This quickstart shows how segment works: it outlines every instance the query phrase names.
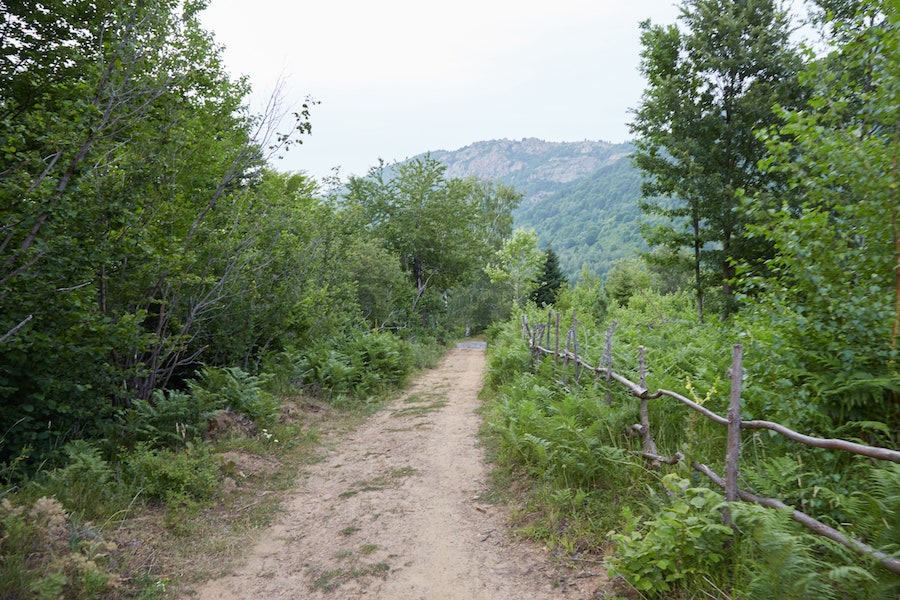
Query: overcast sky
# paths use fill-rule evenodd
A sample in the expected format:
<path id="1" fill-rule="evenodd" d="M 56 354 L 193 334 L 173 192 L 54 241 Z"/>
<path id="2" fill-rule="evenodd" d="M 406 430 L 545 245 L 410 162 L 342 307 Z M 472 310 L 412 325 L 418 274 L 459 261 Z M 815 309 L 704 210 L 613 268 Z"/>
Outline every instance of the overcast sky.
<path id="1" fill-rule="evenodd" d="M 258 111 L 281 77 L 285 78 L 285 100 L 298 108 L 308 95 L 321 103 L 312 110 L 312 134 L 274 165 L 281 170 L 305 171 L 318 178 L 329 174 L 333 167 L 340 167 L 341 176 L 362 175 L 381 158 L 390 163 L 432 150 L 454 150 L 481 140 L 534 137 L 550 141 L 604 140 L 617 143 L 628 139 L 628 110 L 637 106 L 644 84 L 637 70 L 640 50 L 638 22 L 648 18 L 657 23 L 673 23 L 677 12 L 674 0 L 462 0 L 435 2 L 424 0 L 212 0 L 201 20 L 225 48 L 226 67 L 235 75 L 248 75 L 254 88 L 253 106 Z"/>

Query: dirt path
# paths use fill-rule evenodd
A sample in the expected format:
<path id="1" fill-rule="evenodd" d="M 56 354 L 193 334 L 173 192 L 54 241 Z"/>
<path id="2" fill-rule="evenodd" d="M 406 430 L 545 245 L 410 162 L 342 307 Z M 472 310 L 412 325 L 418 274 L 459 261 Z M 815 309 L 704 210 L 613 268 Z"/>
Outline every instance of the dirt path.
<path id="1" fill-rule="evenodd" d="M 451 350 L 436 369 L 426 372 L 405 394 L 337 444 L 324 461 L 311 466 L 284 507 L 284 513 L 234 570 L 190 593 L 190 598 L 211 599 L 288 598 L 364 598 L 391 600 L 511 600 L 530 599 L 537 600 L 590 598 L 597 583 L 587 579 L 560 579 L 544 552 L 530 545 L 511 541 L 505 532 L 505 509 L 479 501 L 479 496 L 486 488 L 487 471 L 476 435 L 481 420 L 475 413 L 484 370 L 484 349 L 458 348 Z"/>

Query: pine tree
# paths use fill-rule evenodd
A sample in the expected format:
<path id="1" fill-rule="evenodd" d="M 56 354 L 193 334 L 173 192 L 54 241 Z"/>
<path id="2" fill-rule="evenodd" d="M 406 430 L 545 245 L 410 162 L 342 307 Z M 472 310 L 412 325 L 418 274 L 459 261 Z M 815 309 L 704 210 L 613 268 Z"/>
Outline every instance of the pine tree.
<path id="1" fill-rule="evenodd" d="M 551 246 L 548 245 L 545 254 L 545 260 L 543 265 L 543 269 L 538 280 L 538 287 L 531 293 L 531 298 L 538 306 L 551 305 L 556 301 L 557 294 L 562 285 L 567 283 L 567 279 L 560 269 L 558 256 Z"/>

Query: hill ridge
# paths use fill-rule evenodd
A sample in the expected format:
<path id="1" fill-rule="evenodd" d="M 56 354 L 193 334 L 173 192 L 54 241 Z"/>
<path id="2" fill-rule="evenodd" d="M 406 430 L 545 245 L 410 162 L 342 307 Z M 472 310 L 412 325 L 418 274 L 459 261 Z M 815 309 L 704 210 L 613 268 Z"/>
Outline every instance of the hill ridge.
<path id="1" fill-rule="evenodd" d="M 514 213 L 515 226 L 535 230 L 542 247 L 552 245 L 559 257 L 561 268 L 571 280 L 577 278 L 585 264 L 593 274 L 603 276 L 618 259 L 631 257 L 646 247 L 640 234 L 640 172 L 631 163 L 630 156 L 635 149 L 631 142 L 616 143 L 587 139 L 575 142 L 555 142 L 529 137 L 516 140 L 507 138 L 477 141 L 456 150 L 434 150 L 413 158 L 428 156 L 445 164 L 447 177 L 474 177 L 500 181 L 514 187 L 524 195 L 522 203 Z"/>

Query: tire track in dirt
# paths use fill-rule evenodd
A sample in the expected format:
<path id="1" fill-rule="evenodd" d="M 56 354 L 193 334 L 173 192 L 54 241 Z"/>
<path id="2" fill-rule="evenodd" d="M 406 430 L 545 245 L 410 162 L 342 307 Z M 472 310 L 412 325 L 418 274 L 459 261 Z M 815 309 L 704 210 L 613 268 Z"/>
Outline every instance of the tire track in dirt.
<path id="1" fill-rule="evenodd" d="M 186 597 L 208 599 L 287 598 L 366 598 L 390 600 L 497 600 L 587 598 L 598 582 L 587 579 L 574 579 L 562 586 L 546 554 L 531 544 L 512 541 L 507 534 L 505 509 L 479 501 L 479 496 L 487 487 L 487 468 L 476 436 L 481 421 L 476 412 L 485 364 L 484 349 L 458 348 L 450 350 L 437 368 L 424 373 L 407 392 L 339 442 L 323 461 L 309 467 L 283 507 L 283 514 L 231 572 L 188 593 Z"/>

